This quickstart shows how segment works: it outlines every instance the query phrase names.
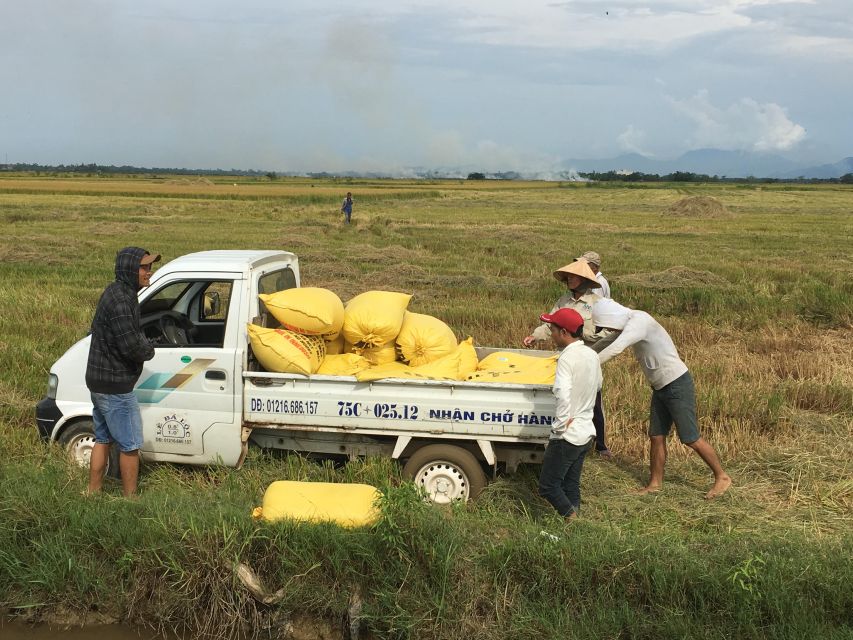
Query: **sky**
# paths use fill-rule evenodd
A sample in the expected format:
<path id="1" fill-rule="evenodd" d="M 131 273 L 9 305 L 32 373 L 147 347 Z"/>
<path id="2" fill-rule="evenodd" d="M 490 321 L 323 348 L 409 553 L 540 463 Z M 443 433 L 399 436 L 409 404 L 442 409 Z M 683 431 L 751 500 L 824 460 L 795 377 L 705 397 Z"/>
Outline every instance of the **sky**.
<path id="1" fill-rule="evenodd" d="M 630 152 L 667 160 L 693 149 L 714 148 L 778 154 L 801 163 L 834 162 L 853 154 L 853 25 L 850 0 L 579 0 L 240 0 L 0 0 L 0 161 L 9 163 L 130 165 L 148 167 L 290 171 L 369 171 L 402 173 L 416 168 L 472 167 L 486 171 L 547 171 L 572 158 L 607 158 Z"/>

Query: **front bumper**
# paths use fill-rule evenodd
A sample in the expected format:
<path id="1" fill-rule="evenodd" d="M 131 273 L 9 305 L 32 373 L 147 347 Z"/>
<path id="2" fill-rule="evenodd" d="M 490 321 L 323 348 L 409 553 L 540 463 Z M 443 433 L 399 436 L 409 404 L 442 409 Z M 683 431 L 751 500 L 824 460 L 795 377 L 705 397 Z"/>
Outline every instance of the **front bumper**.
<path id="1" fill-rule="evenodd" d="M 53 432 L 55 425 L 62 417 L 62 413 L 53 398 L 45 397 L 36 405 L 35 417 L 37 429 L 42 440 L 48 440 Z"/>

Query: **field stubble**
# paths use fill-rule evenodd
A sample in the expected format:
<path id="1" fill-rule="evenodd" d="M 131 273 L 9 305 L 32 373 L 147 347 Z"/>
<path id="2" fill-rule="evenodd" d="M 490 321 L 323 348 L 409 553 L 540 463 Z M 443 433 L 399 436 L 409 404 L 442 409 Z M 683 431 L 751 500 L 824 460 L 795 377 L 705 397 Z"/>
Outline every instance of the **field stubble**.
<path id="1" fill-rule="evenodd" d="M 0 180 L 0 354 L 0 453 L 6 461 L 0 469 L 0 603 L 40 611 L 81 602 L 168 629 L 186 623 L 214 634 L 261 628 L 270 615 L 230 582 L 229 564 L 236 558 L 250 560 L 270 584 L 290 586 L 281 608 L 333 619 L 343 609 L 356 585 L 365 596 L 365 623 L 386 637 L 491 638 L 512 636 L 726 637 L 726 629 L 742 637 L 842 636 L 849 628 L 849 550 L 853 505 L 853 398 L 851 246 L 853 191 L 834 188 L 758 189 L 711 187 L 628 189 L 513 183 L 333 183 L 225 184 L 119 181 L 22 181 Z M 651 312 L 666 326 L 696 379 L 702 433 L 718 450 L 736 486 L 716 503 L 700 500 L 711 479 L 698 458 L 671 438 L 666 491 L 643 499 L 630 493 L 646 478 L 648 388 L 628 353 L 605 366 L 604 397 L 614 464 L 590 458 L 584 473 L 584 519 L 567 531 L 535 495 L 535 468 L 497 481 L 470 508 L 439 512 L 420 509 L 388 461 L 368 460 L 337 467 L 254 452 L 242 471 L 145 467 L 140 501 L 81 500 L 82 473 L 35 439 L 31 407 L 41 397 L 49 364 L 85 333 L 101 289 L 111 279 L 114 250 L 133 243 L 172 257 L 213 247 L 291 249 L 301 257 L 303 285 L 328 287 L 344 298 L 378 287 L 414 293 L 410 309 L 443 318 L 461 338 L 472 335 L 480 345 L 517 346 L 562 291 L 550 273 L 590 248 L 600 252 L 617 301 Z M 331 527 L 256 526 L 246 515 L 268 482 L 281 478 L 373 482 L 387 491 L 386 518 L 374 532 L 342 532 Z M 666 209 L 684 196 L 712 195 L 726 207 L 727 217 L 666 216 Z M 348 189 L 357 197 L 352 227 L 342 226 L 338 201 Z M 570 621 L 552 602 L 577 602 L 577 616 Z M 126 586 L 122 595 L 107 587 L 105 575 Z M 538 535 L 541 529 L 558 536 L 553 545 Z M 187 599 L 198 603 L 186 618 Z"/>

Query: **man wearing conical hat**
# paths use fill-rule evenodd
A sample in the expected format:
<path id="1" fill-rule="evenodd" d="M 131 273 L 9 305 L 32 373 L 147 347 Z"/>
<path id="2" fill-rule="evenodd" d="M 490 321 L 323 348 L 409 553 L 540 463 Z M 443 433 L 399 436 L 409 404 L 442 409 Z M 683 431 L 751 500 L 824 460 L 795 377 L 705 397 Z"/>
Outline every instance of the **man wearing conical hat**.
<path id="1" fill-rule="evenodd" d="M 550 312 L 552 314 L 562 308 L 571 308 L 578 312 L 584 320 L 582 339 L 585 344 L 597 352 L 605 346 L 612 332 L 597 331 L 592 319 L 592 308 L 601 298 L 598 294 L 590 293 L 590 289 L 598 288 L 600 284 L 586 260 L 578 260 L 553 272 L 554 278 L 566 284 L 568 292 L 557 300 Z M 605 423 L 600 390 L 596 399 L 593 421 L 596 429 L 596 449 L 602 457 L 610 459 L 612 455 L 605 442 Z M 546 323 L 539 326 L 529 335 L 523 339 L 524 346 L 530 348 L 538 341 L 550 340 L 551 336 L 550 326 Z"/>
<path id="2" fill-rule="evenodd" d="M 600 287 L 590 291 L 604 298 L 611 298 L 609 282 L 600 270 L 602 260 L 600 254 L 594 251 L 587 251 L 575 260 L 583 260 L 587 262 L 595 275 Z"/>

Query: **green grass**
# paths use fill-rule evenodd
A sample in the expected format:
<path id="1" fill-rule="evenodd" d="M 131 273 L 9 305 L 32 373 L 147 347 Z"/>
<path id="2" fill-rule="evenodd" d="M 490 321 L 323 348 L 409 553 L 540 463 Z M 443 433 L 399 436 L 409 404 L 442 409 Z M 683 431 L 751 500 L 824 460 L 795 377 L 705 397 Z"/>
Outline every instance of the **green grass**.
<path id="1" fill-rule="evenodd" d="M 364 625 L 378 637 L 403 638 L 848 638 L 851 634 L 853 460 L 853 266 L 849 249 L 853 228 L 853 191 L 834 185 L 606 185 L 376 181 L 285 181 L 267 184 L 236 180 L 245 194 L 175 193 L 181 184 L 132 179 L 99 189 L 99 180 L 50 182 L 37 189 L 3 178 L 0 194 L 0 499 L 0 605 L 39 620 L 65 608 L 97 608 L 134 623 L 223 637 L 259 633 L 279 615 L 336 629 L 354 591 L 362 595 Z M 122 501 L 114 484 L 103 498 L 82 498 L 86 475 L 36 438 L 32 414 L 52 362 L 86 332 L 100 292 L 111 279 L 114 251 L 132 243 L 170 258 L 215 247 L 288 249 L 300 255 L 303 285 L 328 287 L 344 298 L 380 287 L 412 293 L 411 310 L 441 317 L 462 337 L 472 335 L 480 346 L 517 346 L 562 291 L 550 273 L 590 248 L 600 252 L 617 301 L 650 311 L 667 327 L 696 378 L 701 431 L 719 451 L 736 486 L 718 502 L 700 499 L 711 481 L 703 465 L 682 446 L 672 442 L 665 491 L 651 498 L 630 495 L 646 476 L 648 388 L 628 354 L 605 366 L 604 398 L 615 465 L 591 458 L 583 472 L 584 517 L 567 528 L 536 495 L 536 467 L 495 481 L 474 504 L 446 511 L 423 507 L 391 461 L 371 459 L 339 466 L 253 450 L 241 471 L 145 465 L 137 502 Z M 249 517 L 270 482 L 281 479 L 368 482 L 385 491 L 384 517 L 374 529 L 349 531 L 323 525 L 261 524 Z M 728 218 L 668 217 L 666 208 L 686 195 L 711 195 L 728 207 Z M 256 603 L 232 575 L 237 560 L 252 567 L 271 591 L 286 587 L 283 599 L 273 608 Z M 352 227 L 342 226 L 338 203 L 347 189 L 357 198 Z"/>

